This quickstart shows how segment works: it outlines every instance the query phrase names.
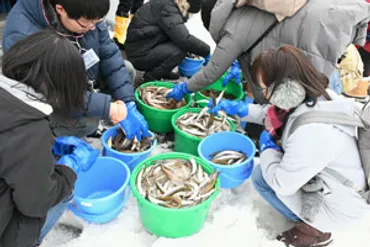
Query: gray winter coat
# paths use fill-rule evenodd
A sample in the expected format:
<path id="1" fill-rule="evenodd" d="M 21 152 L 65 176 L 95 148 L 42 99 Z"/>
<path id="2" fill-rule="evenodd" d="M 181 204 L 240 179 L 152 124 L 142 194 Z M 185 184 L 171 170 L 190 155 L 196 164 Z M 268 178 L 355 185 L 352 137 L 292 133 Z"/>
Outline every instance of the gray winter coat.
<path id="1" fill-rule="evenodd" d="M 334 72 L 337 61 L 344 52 L 347 46 L 352 43 L 361 45 L 365 44 L 367 27 L 370 17 L 370 5 L 363 0 L 309 0 L 307 4 L 292 17 L 286 19 L 280 23 L 247 55 L 241 56 L 261 35 L 277 19 L 274 15 L 250 6 L 238 8 L 234 7 L 236 0 L 218 0 L 211 14 L 211 21 L 209 30 L 217 46 L 208 65 L 190 79 L 187 83 L 189 91 L 197 91 L 217 80 L 231 65 L 234 59 L 238 59 L 244 76 L 250 81 L 250 67 L 253 59 L 265 49 L 276 48 L 284 44 L 292 45 L 302 49 L 318 70 L 329 77 Z M 258 99 L 259 95 L 253 95 Z"/>

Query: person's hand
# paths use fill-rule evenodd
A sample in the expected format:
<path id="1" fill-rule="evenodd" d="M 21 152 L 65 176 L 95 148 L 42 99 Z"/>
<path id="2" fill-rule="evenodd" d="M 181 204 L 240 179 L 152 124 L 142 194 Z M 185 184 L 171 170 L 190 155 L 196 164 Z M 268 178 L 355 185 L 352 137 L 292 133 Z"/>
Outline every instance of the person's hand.
<path id="1" fill-rule="evenodd" d="M 87 147 L 90 145 L 78 137 L 72 136 L 61 136 L 56 138 L 55 139 L 55 143 L 54 143 L 52 152 L 56 155 L 59 156 L 63 156 L 69 154 L 71 154 L 75 149 L 77 147 L 83 146 Z"/>
<path id="2" fill-rule="evenodd" d="M 134 102 L 130 102 L 127 106 L 128 110 L 127 118 L 119 122 L 120 127 L 123 129 L 126 135 L 126 138 L 130 140 L 136 137 L 139 142 L 144 137 L 150 136 L 149 135 L 148 128 L 148 124 L 147 122 L 141 113 L 139 113 Z"/>
<path id="3" fill-rule="evenodd" d="M 187 84 L 185 82 L 181 82 L 183 83 L 176 84 L 172 89 L 168 95 L 166 97 L 167 99 L 172 98 L 177 101 L 181 101 L 181 100 L 184 96 L 192 93 L 187 88 Z"/>
<path id="4" fill-rule="evenodd" d="M 242 101 L 235 101 L 224 99 L 221 100 L 216 106 L 212 108 L 213 104 L 213 100 L 211 98 L 208 104 L 208 108 L 210 108 L 209 112 L 212 114 L 216 114 L 217 116 L 217 112 L 222 110 L 223 111 L 229 115 L 234 116 L 234 115 L 238 115 L 239 117 L 243 117 L 248 115 L 249 109 L 249 105 L 250 103 Z"/>
<path id="5" fill-rule="evenodd" d="M 261 133 L 259 142 L 260 150 L 261 153 L 267 149 L 274 149 L 278 151 L 281 151 L 280 147 L 276 144 L 276 142 L 272 136 L 268 131 L 265 130 Z"/>
<path id="6" fill-rule="evenodd" d="M 127 117 L 127 108 L 125 103 L 119 100 L 115 102 L 110 104 L 110 113 L 109 113 L 111 121 L 115 124 L 119 123 Z"/>
<path id="7" fill-rule="evenodd" d="M 240 66 L 237 60 L 234 60 L 234 61 L 231 66 L 230 70 L 224 78 L 222 82 L 222 86 L 225 87 L 230 80 L 234 79 L 237 84 L 240 84 L 241 82 L 241 74 L 240 76 L 241 71 Z"/>
<path id="8" fill-rule="evenodd" d="M 78 175 L 81 171 L 84 172 L 88 171 L 96 161 L 97 158 L 99 157 L 100 151 L 96 149 L 94 149 L 89 145 L 86 143 L 88 145 L 81 145 L 75 148 L 73 152 L 69 154 L 63 156 L 57 161 L 56 165 L 64 165 L 69 167 Z"/>
<path id="9" fill-rule="evenodd" d="M 204 56 L 205 61 L 203 65 L 206 66 L 208 63 L 211 57 L 211 54 L 207 55 L 205 58 Z"/>

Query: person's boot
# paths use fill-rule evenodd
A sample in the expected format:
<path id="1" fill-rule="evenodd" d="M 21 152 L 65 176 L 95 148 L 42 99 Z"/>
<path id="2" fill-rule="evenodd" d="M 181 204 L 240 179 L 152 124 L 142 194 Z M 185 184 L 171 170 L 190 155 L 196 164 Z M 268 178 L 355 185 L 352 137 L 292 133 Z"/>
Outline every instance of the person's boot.
<path id="1" fill-rule="evenodd" d="M 295 227 L 289 230 L 284 232 L 275 238 L 279 241 L 284 242 L 286 246 L 303 247 L 324 247 L 329 245 L 333 241 L 331 233 L 324 233 L 303 222 L 299 222 L 301 223 L 297 223 Z"/>
<path id="2" fill-rule="evenodd" d="M 113 38 L 116 43 L 119 47 L 120 49 L 124 49 L 124 45 L 126 40 L 126 36 L 127 30 L 130 20 L 128 14 L 122 14 L 120 15 L 116 15 L 115 22 L 114 36 Z"/>
<path id="3" fill-rule="evenodd" d="M 361 102 L 364 101 L 366 101 L 368 99 L 368 95 L 369 81 L 365 80 L 360 80 L 358 83 L 357 87 L 351 91 L 343 93 L 346 96 L 352 98 L 354 98 Z"/>
<path id="4" fill-rule="evenodd" d="M 169 73 L 163 76 L 162 79 L 167 80 L 178 80 L 180 77 L 178 73 L 173 72 L 169 72 Z"/>

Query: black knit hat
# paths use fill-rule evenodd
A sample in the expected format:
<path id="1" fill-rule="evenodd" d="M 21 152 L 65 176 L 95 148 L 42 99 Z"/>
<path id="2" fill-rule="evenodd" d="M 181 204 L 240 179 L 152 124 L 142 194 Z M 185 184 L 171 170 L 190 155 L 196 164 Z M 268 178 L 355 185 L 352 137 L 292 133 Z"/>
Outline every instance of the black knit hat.
<path id="1" fill-rule="evenodd" d="M 202 0 L 187 0 L 190 6 L 188 10 L 188 12 L 194 14 L 199 12 L 201 8 Z"/>

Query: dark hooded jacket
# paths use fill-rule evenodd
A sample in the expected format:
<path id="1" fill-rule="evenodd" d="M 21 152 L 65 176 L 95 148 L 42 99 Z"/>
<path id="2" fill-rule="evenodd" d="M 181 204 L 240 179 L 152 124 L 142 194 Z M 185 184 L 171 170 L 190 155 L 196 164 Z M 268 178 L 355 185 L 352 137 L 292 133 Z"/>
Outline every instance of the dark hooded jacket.
<path id="1" fill-rule="evenodd" d="M 76 41 L 86 50 L 93 49 L 101 61 L 88 70 L 88 75 L 91 80 L 95 81 L 99 78 L 106 82 L 113 98 L 116 100 L 121 100 L 125 102 L 134 101 L 134 91 L 132 85 L 130 76 L 126 68 L 120 52 L 115 43 L 111 39 L 107 27 L 103 22 L 98 24 L 95 29 L 88 32 L 81 37 L 75 34 L 71 34 L 64 29 L 59 22 L 55 11 L 48 0 L 19 0 L 9 13 L 3 34 L 2 49 L 5 52 L 18 41 L 42 29 L 51 28 L 70 37 L 72 41 Z M 87 92 L 84 116 L 93 116 L 107 119 L 109 115 L 111 96 L 106 94 Z"/>
<path id="2" fill-rule="evenodd" d="M 0 195 L 0 247 L 33 247 L 38 240 L 49 209 L 57 204 L 67 197 L 72 194 L 76 177 L 75 173 L 68 167 L 60 165 L 55 166 L 56 162 L 52 153 L 53 139 L 47 118 L 52 111 L 52 106 L 33 99 L 30 95 L 40 98 L 38 94 L 24 84 L 20 84 L 1 75 L 0 80 Z"/>
<path id="3" fill-rule="evenodd" d="M 151 0 L 142 6 L 135 15 L 129 26 L 126 44 L 126 54 L 131 58 L 135 58 L 145 56 L 153 49 L 159 45 L 170 42 L 174 43 L 184 51 L 205 57 L 210 53 L 210 47 L 204 42 L 190 34 L 185 24 L 187 17 L 186 13 L 182 13 L 174 0 Z"/>

